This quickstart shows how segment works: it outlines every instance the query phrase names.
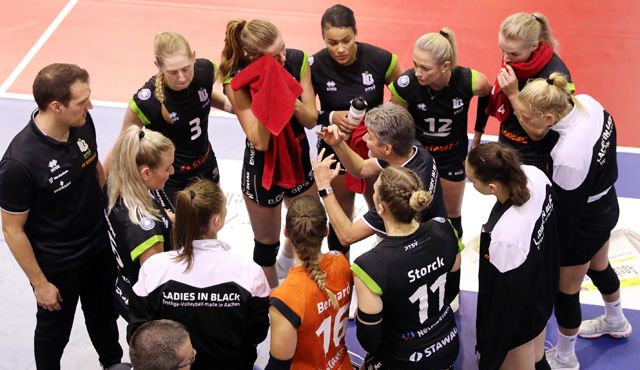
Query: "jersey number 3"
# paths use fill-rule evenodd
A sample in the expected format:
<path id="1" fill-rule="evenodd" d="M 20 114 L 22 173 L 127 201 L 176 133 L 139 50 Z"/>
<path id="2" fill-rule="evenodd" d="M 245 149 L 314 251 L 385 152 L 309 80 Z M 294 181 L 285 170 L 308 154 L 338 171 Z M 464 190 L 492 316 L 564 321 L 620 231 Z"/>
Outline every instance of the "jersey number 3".
<path id="1" fill-rule="evenodd" d="M 195 118 L 188 122 L 190 123 L 189 124 L 191 129 L 192 137 L 191 135 L 191 140 L 193 141 L 200 137 L 202 133 L 202 130 L 200 124 L 200 118 Z"/>
<path id="2" fill-rule="evenodd" d="M 440 311 L 444 304 L 445 292 L 446 278 L 447 272 L 438 277 L 429 288 L 427 283 L 418 288 L 409 299 L 411 303 L 419 302 L 419 318 L 421 323 L 424 323 L 428 318 L 428 310 L 429 306 L 428 301 L 430 291 L 435 293 L 438 290 L 438 298 L 439 306 L 438 311 Z"/>
<path id="3" fill-rule="evenodd" d="M 345 316 L 349 309 L 349 302 L 340 308 L 336 314 L 335 319 L 333 322 L 333 330 L 332 330 L 332 316 L 325 318 L 315 332 L 318 337 L 323 336 L 323 346 L 325 355 L 328 354 L 331 334 L 333 331 L 333 336 L 332 337 L 334 346 L 337 347 L 346 334 L 346 332 L 348 321 L 348 316 Z"/>

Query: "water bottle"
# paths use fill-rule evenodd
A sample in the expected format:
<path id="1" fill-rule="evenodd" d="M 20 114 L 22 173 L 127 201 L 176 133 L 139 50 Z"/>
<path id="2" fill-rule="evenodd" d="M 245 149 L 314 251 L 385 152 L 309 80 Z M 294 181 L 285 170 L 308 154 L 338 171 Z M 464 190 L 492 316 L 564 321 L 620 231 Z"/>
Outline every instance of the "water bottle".
<path id="1" fill-rule="evenodd" d="M 357 125 L 361 123 L 365 115 L 368 105 L 366 101 L 363 97 L 359 96 L 360 97 L 353 98 L 350 102 L 350 108 L 347 115 L 349 120 L 355 125 Z"/>

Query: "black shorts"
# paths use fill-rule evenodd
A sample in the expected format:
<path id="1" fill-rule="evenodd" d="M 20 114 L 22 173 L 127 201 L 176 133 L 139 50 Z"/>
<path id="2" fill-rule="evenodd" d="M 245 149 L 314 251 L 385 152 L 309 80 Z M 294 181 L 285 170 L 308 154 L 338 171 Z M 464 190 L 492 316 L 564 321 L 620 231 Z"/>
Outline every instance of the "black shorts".
<path id="1" fill-rule="evenodd" d="M 609 239 L 611 232 L 617 223 L 620 211 L 616 192 L 613 186 L 608 193 L 601 198 L 591 203 L 587 204 L 581 221 L 577 228 L 575 235 L 570 245 L 566 246 L 561 246 L 561 266 L 572 266 L 585 264 L 591 260 Z"/>
<path id="2" fill-rule="evenodd" d="M 177 193 L 185 188 L 198 178 L 207 179 L 219 184 L 220 178 L 219 169 L 215 155 L 212 150 L 203 164 L 195 170 L 187 173 L 175 173 L 171 175 L 165 184 L 164 191 L 175 206 L 175 201 Z"/>
<path id="3" fill-rule="evenodd" d="M 304 155 L 301 159 L 303 170 L 305 174 L 305 181 L 293 188 L 284 188 L 277 185 L 273 184 L 269 190 L 265 189 L 262 185 L 264 162 L 263 160 L 264 156 L 262 152 L 257 151 L 250 145 L 245 150 L 245 157 L 242 170 L 241 187 L 243 193 L 255 203 L 260 206 L 271 208 L 279 205 L 283 201 L 284 197 L 291 198 L 300 195 L 312 187 L 315 183 L 309 157 Z"/>
<path id="4" fill-rule="evenodd" d="M 460 182 L 465 180 L 466 176 L 464 164 L 467 153 L 467 143 L 459 143 L 453 150 L 440 152 L 436 151 L 430 151 L 430 153 L 433 157 L 436 163 L 436 165 L 440 178 L 442 178 L 454 182 Z M 429 146 L 424 148 L 429 151 Z"/>

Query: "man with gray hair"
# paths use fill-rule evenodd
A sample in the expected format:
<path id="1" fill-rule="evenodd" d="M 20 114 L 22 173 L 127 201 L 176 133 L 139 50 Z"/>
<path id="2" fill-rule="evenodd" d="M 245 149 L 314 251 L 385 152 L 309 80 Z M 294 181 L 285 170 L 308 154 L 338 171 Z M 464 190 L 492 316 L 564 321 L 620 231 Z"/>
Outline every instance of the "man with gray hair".
<path id="1" fill-rule="evenodd" d="M 171 320 L 161 319 L 147 322 L 139 327 L 134 333 L 130 340 L 130 358 L 134 370 L 165 370 L 190 369 L 195 360 L 196 352 L 191 343 L 189 334 L 184 326 L 180 323 Z"/>
<path id="2" fill-rule="evenodd" d="M 446 217 L 439 177 L 435 162 L 432 156 L 415 141 L 415 126 L 413 118 L 405 108 L 391 103 L 386 103 L 369 111 L 366 115 L 365 122 L 367 129 L 364 139 L 369 149 L 370 158 L 364 160 L 345 143 L 343 134 L 336 125 L 325 127 L 318 134 L 325 142 L 331 146 L 343 165 L 352 176 L 361 178 L 376 177 L 386 167 L 393 165 L 407 168 L 416 172 L 423 182 L 427 191 L 431 191 L 433 198 L 432 204 L 422 213 L 422 219 L 426 221 L 434 217 Z M 317 161 L 313 161 L 314 177 L 331 222 L 342 245 L 350 245 L 376 233 L 386 235 L 383 221 L 375 209 L 371 209 L 359 220 L 352 222 L 339 205 L 331 190 L 331 181 L 337 172 L 329 167 L 335 160 L 332 155 L 323 158 L 324 151 L 320 151 Z"/>

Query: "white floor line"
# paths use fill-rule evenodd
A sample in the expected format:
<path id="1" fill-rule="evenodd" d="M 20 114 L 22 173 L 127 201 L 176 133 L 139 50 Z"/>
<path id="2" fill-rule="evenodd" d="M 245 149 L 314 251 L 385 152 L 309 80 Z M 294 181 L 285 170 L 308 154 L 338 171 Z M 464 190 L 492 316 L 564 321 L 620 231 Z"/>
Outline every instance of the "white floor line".
<path id="1" fill-rule="evenodd" d="M 65 6 L 56 17 L 20 62 L 3 83 L 0 87 L 0 93 L 5 93 L 20 75 L 49 38 L 75 6 L 78 2 L 78 0 L 69 0 Z"/>

